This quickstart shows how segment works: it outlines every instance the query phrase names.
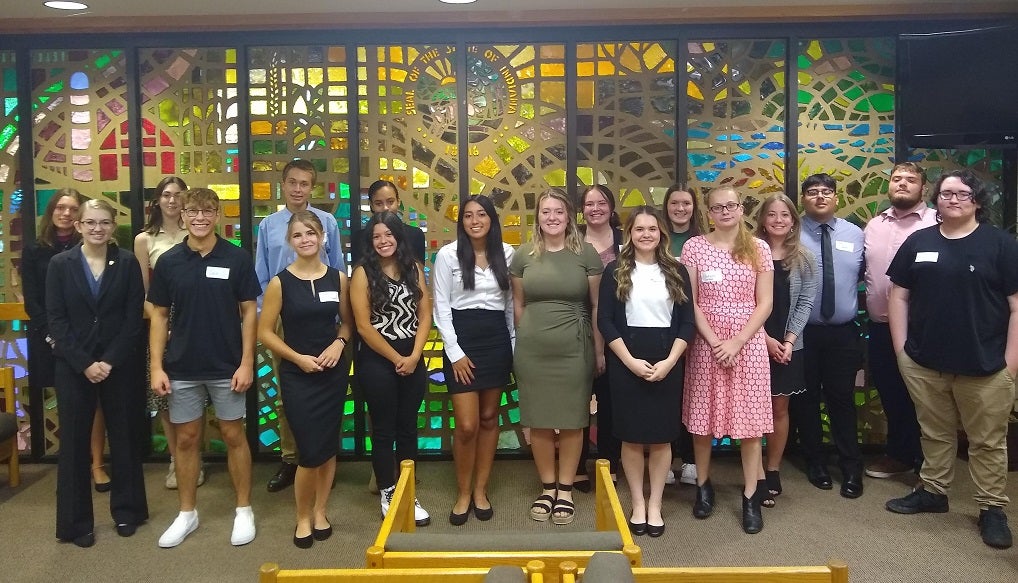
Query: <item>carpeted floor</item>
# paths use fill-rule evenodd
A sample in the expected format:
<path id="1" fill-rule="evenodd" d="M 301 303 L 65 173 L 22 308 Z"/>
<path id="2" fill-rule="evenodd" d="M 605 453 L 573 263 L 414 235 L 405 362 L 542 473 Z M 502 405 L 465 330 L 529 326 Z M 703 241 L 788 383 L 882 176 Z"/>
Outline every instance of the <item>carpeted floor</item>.
<path id="1" fill-rule="evenodd" d="M 305 551 L 293 547 L 293 489 L 269 495 L 263 487 L 276 465 L 264 463 L 255 465 L 253 502 L 259 531 L 255 542 L 236 549 L 229 544 L 234 502 L 225 463 L 211 464 L 208 483 L 199 489 L 200 528 L 176 549 L 159 549 L 155 542 L 176 515 L 177 496 L 163 487 L 165 465 L 149 464 L 146 469 L 151 520 L 131 538 L 118 538 L 110 521 L 106 494 L 94 494 L 97 544 L 88 550 L 54 540 L 55 465 L 23 465 L 23 483 L 16 491 L 6 487 L 6 473 L 0 470 L 0 580 L 13 582 L 170 581 L 256 581 L 258 567 L 269 560 L 287 568 L 360 567 L 379 525 L 378 498 L 366 491 L 370 465 L 366 462 L 341 462 L 329 512 L 336 531 L 332 538 Z M 959 460 L 950 514 L 901 516 L 883 510 L 885 500 L 908 493 L 906 481 L 866 479 L 866 494 L 856 501 L 839 497 L 837 488 L 824 492 L 811 487 L 799 470 L 787 463 L 782 474 L 784 489 L 776 509 L 764 511 L 765 529 L 756 536 L 744 535 L 740 525 L 740 468 L 737 456 L 721 457 L 712 468 L 718 503 L 713 517 L 700 522 L 690 515 L 695 488 L 685 485 L 667 486 L 665 500 L 666 533 L 661 538 L 637 537 L 647 566 L 707 565 L 824 564 L 831 557 L 847 561 L 853 582 L 1012 582 L 1018 579 L 1018 548 L 997 551 L 982 544 L 976 526 L 977 511 L 965 462 Z M 578 518 L 573 525 L 561 527 L 530 521 L 527 510 L 539 487 L 531 461 L 496 461 L 490 497 L 496 512 L 492 522 L 469 521 L 464 527 L 452 527 L 446 519 L 454 498 L 453 462 L 437 461 L 418 463 L 420 501 L 434 515 L 429 531 L 465 532 L 495 529 L 525 533 L 556 529 L 593 530 L 592 494 L 577 494 Z M 620 476 L 620 495 L 628 512 L 628 489 Z M 1013 473 L 1008 495 L 1018 495 Z"/>

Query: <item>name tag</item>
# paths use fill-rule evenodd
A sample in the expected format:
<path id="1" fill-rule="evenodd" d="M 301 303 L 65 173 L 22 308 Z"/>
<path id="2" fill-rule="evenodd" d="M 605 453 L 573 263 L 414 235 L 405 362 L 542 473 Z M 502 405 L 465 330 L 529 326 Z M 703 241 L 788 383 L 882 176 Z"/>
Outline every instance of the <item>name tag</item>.
<path id="1" fill-rule="evenodd" d="M 835 248 L 840 251 L 850 252 L 854 252 L 854 245 L 852 242 L 842 241 L 835 241 Z"/>
<path id="2" fill-rule="evenodd" d="M 322 303 L 329 302 L 339 302 L 339 291 L 323 291 L 318 293 L 319 297 L 319 301 Z"/>
<path id="3" fill-rule="evenodd" d="M 917 252 L 915 259 L 915 263 L 924 262 L 937 262 L 939 257 L 939 252 Z"/>
<path id="4" fill-rule="evenodd" d="M 206 278 L 219 279 L 225 280 L 229 278 L 230 269 L 225 267 L 220 267 L 208 266 L 206 270 Z"/>
<path id="5" fill-rule="evenodd" d="M 722 270 L 708 270 L 701 272 L 700 278 L 702 282 L 709 283 L 721 282 L 723 279 Z"/>

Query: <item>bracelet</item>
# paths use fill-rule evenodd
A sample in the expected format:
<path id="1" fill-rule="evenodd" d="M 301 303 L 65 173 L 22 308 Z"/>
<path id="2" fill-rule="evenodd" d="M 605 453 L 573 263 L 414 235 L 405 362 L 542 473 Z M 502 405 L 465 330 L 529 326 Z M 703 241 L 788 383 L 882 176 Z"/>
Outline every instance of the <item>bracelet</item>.
<path id="1" fill-rule="evenodd" d="M 789 340 L 785 340 L 781 343 L 784 344 L 792 344 L 794 347 L 794 342 Z"/>
<path id="2" fill-rule="evenodd" d="M 339 336 L 335 339 L 342 342 L 344 346 L 347 346 L 348 342 L 348 341 L 346 338 Z"/>

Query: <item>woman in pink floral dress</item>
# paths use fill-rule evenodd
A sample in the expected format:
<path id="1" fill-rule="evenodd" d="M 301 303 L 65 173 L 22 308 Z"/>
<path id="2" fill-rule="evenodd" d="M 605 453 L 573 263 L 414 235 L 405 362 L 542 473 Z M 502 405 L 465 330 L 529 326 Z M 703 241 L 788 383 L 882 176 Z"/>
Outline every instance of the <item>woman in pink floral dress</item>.
<path id="1" fill-rule="evenodd" d="M 693 238 L 685 244 L 681 258 L 690 275 L 698 335 L 693 342 L 685 374 L 685 396 L 683 404 L 683 420 L 693 437 L 698 479 L 693 515 L 701 519 L 710 516 L 714 505 L 714 494 L 709 477 L 712 439 L 727 436 L 740 440 L 744 480 L 743 503 L 743 530 L 751 535 L 762 530 L 761 501 L 767 491 L 761 464 L 761 436 L 773 430 L 769 364 L 763 327 L 772 306 L 773 268 L 768 244 L 752 236 L 743 222 L 743 208 L 739 194 L 731 188 L 721 187 L 707 194 L 706 206 L 716 227 L 711 233 Z"/>

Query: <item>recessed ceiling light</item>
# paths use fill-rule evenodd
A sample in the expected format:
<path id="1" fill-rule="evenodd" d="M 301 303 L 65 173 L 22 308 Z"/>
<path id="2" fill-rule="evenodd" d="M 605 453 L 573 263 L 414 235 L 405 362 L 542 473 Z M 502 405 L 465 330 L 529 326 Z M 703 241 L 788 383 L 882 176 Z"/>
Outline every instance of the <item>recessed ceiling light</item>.
<path id="1" fill-rule="evenodd" d="M 80 2 L 64 1 L 44 1 L 44 6 L 55 9 L 64 10 L 83 10 L 89 7 L 85 4 Z"/>
<path id="2" fill-rule="evenodd" d="M 475 2 L 477 0 L 441 0 L 439 1 L 443 3 L 454 4 L 467 4 Z"/>

